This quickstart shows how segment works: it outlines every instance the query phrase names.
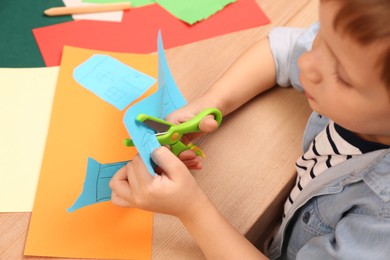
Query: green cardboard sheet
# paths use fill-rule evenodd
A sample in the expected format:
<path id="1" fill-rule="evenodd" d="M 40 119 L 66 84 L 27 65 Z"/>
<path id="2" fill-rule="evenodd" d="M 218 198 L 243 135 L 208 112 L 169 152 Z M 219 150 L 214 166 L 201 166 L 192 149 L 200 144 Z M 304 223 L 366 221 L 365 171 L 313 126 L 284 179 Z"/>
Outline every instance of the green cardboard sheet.
<path id="1" fill-rule="evenodd" d="M 65 6 L 61 0 L 45 0 L 23 1 L 11 1 L 1 0 L 0 5 L 0 67 L 16 68 L 29 67 L 44 67 L 45 65 L 31 30 L 34 28 L 61 23 L 63 22 L 72 21 L 71 16 L 48 17 L 43 14 L 43 11 L 51 7 L 60 6 Z"/>

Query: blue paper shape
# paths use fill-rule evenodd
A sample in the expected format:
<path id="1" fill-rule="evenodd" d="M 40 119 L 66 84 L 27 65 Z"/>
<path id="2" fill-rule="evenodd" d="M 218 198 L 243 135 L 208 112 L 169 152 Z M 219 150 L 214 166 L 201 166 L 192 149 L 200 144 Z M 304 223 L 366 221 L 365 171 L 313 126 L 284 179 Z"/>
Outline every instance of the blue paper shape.
<path id="1" fill-rule="evenodd" d="M 142 123 L 137 121 L 136 117 L 141 113 L 164 119 L 169 114 L 175 110 L 185 105 L 186 101 L 177 87 L 172 75 L 169 69 L 164 51 L 161 35 L 159 31 L 158 36 L 158 90 L 150 96 L 141 101 L 129 108 L 126 112 L 123 120 L 124 124 L 136 147 L 141 157 L 151 174 L 155 176 L 154 168 L 154 164 L 150 157 L 153 150 L 161 146 L 155 136 L 155 131 L 148 127 Z M 81 194 L 73 205 L 66 210 L 71 212 L 83 207 L 101 202 L 107 201 L 111 199 L 111 191 L 109 183 L 114 174 L 129 161 L 112 163 L 102 164 L 91 158 L 88 158 L 87 171 L 83 189 Z"/>
<path id="2" fill-rule="evenodd" d="M 72 212 L 80 208 L 100 202 L 109 201 L 111 198 L 111 190 L 109 186 L 109 183 L 114 174 L 122 167 L 127 164 L 127 161 L 123 162 L 110 163 L 106 164 L 102 164 L 91 158 L 88 158 L 87 171 L 85 180 L 83 190 L 79 197 L 71 207 L 67 209 L 68 212 Z"/>
<path id="3" fill-rule="evenodd" d="M 121 110 L 125 109 L 128 105 L 140 96 L 157 81 L 152 77 L 134 69 L 127 65 L 107 55 L 96 54 L 75 68 L 73 75 L 74 78 L 80 85 L 96 94 L 99 97 L 114 106 L 118 109 Z"/>
<path id="4" fill-rule="evenodd" d="M 172 112 L 185 105 L 186 101 L 177 87 L 167 63 L 161 36 L 161 32 L 158 32 L 158 90 L 150 96 L 132 106 L 126 111 L 123 122 L 143 161 L 152 175 L 155 175 L 154 169 L 154 165 L 151 159 L 151 153 L 157 148 L 161 146 L 155 136 L 155 131 L 143 124 L 137 121 L 136 118 L 141 113 L 146 114 L 163 119 Z"/>

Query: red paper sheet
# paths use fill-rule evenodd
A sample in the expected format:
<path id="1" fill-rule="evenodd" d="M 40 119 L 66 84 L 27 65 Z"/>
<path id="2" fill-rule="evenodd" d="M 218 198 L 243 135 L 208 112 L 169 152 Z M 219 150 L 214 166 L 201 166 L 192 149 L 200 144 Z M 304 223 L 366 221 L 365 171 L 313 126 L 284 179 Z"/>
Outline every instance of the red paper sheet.
<path id="1" fill-rule="evenodd" d="M 156 51 L 155 37 L 160 28 L 164 37 L 165 49 L 193 42 L 236 31 L 247 29 L 266 24 L 271 22 L 254 0 L 241 0 L 229 5 L 221 11 L 209 18 L 192 26 L 188 25 L 174 17 L 157 4 L 132 9 L 124 12 L 123 22 L 119 23 L 113 22 L 89 21 L 75 21 L 34 29 L 33 33 L 45 62 L 46 66 L 56 66 L 60 64 L 63 46 L 68 45 L 72 46 L 106 51 L 140 53 L 148 53 Z"/>

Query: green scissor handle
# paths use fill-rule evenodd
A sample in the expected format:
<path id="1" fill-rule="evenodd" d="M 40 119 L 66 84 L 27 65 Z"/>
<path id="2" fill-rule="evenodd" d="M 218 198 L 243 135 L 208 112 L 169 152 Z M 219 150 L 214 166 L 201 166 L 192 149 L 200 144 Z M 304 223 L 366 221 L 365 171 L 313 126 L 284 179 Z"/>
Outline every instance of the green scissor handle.
<path id="1" fill-rule="evenodd" d="M 188 133 L 199 132 L 201 131 L 199 127 L 200 123 L 202 119 L 209 115 L 213 115 L 219 126 L 221 124 L 222 120 L 222 112 L 215 108 L 209 108 L 202 111 L 196 115 L 196 116 L 189 120 L 181 124 L 172 126 L 172 129 L 176 132 L 178 132 L 182 134 Z"/>
<path id="2" fill-rule="evenodd" d="M 173 124 L 161 119 L 153 117 L 143 114 L 138 115 L 137 118 L 138 121 L 142 122 L 148 119 L 170 126 L 169 127 L 168 131 L 160 135 L 155 136 L 161 145 L 169 145 L 173 153 L 177 156 L 185 150 L 193 149 L 197 154 L 203 156 L 203 152 L 198 148 L 192 144 L 187 145 L 179 141 L 184 134 L 196 132 L 201 132 L 199 126 L 202 119 L 209 115 L 213 115 L 219 126 L 222 121 L 222 115 L 221 111 L 215 108 L 209 108 L 200 112 L 196 116 L 189 120 L 185 122 L 178 125 Z M 126 146 L 134 146 L 132 140 L 126 138 L 125 143 Z"/>
<path id="3" fill-rule="evenodd" d="M 183 135 L 188 133 L 201 132 L 199 126 L 202 119 L 209 115 L 213 115 L 219 126 L 222 121 L 222 112 L 215 108 L 209 108 L 200 112 L 196 116 L 189 120 L 183 123 L 176 125 L 171 126 L 166 134 L 156 137 L 160 144 L 165 144 L 170 145 L 172 152 L 177 156 L 183 151 L 191 149 L 195 151 L 197 155 L 204 157 L 203 152 L 199 148 L 192 144 L 187 145 L 181 142 L 180 140 Z"/>

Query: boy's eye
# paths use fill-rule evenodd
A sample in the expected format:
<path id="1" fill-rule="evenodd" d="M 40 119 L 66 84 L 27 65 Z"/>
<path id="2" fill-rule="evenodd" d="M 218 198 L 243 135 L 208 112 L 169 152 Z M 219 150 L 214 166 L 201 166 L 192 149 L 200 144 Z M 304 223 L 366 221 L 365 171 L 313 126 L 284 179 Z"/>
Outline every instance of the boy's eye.
<path id="1" fill-rule="evenodd" d="M 336 79 L 337 82 L 345 85 L 350 86 L 350 84 L 343 79 L 336 71 L 334 74 L 334 75 Z"/>
<path id="2" fill-rule="evenodd" d="M 340 73 L 339 70 L 339 66 L 337 66 L 335 73 L 334 71 L 334 75 L 335 77 L 337 82 L 347 86 L 351 86 L 351 84 L 346 81 Z"/>

